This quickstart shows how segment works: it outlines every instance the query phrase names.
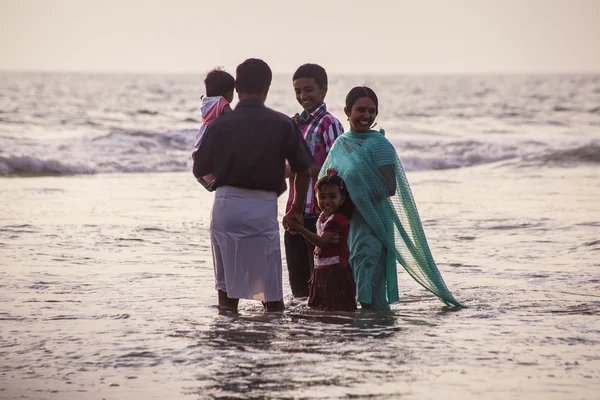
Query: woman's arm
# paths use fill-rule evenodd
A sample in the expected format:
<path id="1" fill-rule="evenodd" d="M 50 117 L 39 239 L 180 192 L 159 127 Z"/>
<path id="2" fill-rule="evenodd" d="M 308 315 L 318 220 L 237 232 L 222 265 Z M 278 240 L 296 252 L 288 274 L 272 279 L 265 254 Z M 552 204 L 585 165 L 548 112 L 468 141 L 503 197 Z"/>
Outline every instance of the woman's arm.
<path id="1" fill-rule="evenodd" d="M 379 175 L 380 173 L 381 180 L 387 190 L 388 197 L 395 195 L 396 189 L 396 170 L 395 165 L 384 165 L 378 168 Z"/>
<path id="2" fill-rule="evenodd" d="M 370 152 L 371 160 L 376 169 L 376 172 L 381 185 L 377 185 L 379 190 L 375 190 L 372 194 L 372 198 L 375 202 L 395 195 L 397 187 L 396 174 L 396 170 L 397 156 L 396 151 L 392 144 L 385 138 L 381 138 L 376 153 L 372 150 Z"/>
<path id="3" fill-rule="evenodd" d="M 395 165 L 383 165 L 377 169 L 382 186 L 378 185 L 372 189 L 370 193 L 370 197 L 372 201 L 377 202 L 395 195 L 396 190 L 396 186 Z"/>

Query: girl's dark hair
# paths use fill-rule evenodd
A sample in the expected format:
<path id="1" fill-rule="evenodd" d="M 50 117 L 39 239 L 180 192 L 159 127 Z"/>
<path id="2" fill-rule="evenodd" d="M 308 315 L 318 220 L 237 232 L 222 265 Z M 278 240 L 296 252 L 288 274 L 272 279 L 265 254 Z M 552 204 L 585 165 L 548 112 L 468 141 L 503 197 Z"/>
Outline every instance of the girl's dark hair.
<path id="1" fill-rule="evenodd" d="M 345 198 L 344 202 L 339 206 L 338 212 L 340 212 L 350 219 L 352 215 L 354 209 L 354 205 L 348 192 L 347 187 L 343 179 L 336 174 L 332 174 L 323 177 L 319 179 L 315 185 L 314 196 L 315 200 L 314 204 L 318 204 L 317 194 L 320 189 L 325 186 L 338 186 L 340 190 L 341 195 Z"/>
<path id="2" fill-rule="evenodd" d="M 206 93 L 206 96 L 212 97 L 213 96 L 221 96 L 225 97 L 229 93 L 234 91 L 235 81 L 233 76 L 220 68 L 218 67 L 208 72 L 204 81 Z"/>
<path id="3" fill-rule="evenodd" d="M 346 102 L 346 108 L 348 113 L 350 113 L 354 104 L 358 99 L 363 97 L 367 97 L 371 98 L 374 102 L 376 106 L 376 114 L 378 114 L 378 100 L 377 96 L 374 91 L 370 88 L 366 86 L 358 86 L 351 89 L 349 93 L 347 94 L 345 104 Z"/>

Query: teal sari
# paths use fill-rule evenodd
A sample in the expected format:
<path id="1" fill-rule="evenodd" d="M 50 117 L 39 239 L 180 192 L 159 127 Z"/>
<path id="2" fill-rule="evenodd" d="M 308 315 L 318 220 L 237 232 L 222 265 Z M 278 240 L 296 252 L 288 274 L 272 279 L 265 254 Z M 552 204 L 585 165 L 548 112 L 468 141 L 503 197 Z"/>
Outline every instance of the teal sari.
<path id="1" fill-rule="evenodd" d="M 350 262 L 357 285 L 357 301 L 370 304 L 376 309 L 389 309 L 389 304 L 399 301 L 397 270 L 395 266 L 399 263 L 415 281 L 442 300 L 448 306 L 463 307 L 452 295 L 446 286 L 431 254 L 410 188 L 401 163 L 393 146 L 384 136 L 383 130 L 379 131 L 372 130 L 367 132 L 346 132 L 335 141 L 320 172 L 320 176 L 325 175 L 328 168 L 335 168 L 346 183 L 351 198 L 356 207 L 351 223 L 349 241 L 351 255 Z"/>

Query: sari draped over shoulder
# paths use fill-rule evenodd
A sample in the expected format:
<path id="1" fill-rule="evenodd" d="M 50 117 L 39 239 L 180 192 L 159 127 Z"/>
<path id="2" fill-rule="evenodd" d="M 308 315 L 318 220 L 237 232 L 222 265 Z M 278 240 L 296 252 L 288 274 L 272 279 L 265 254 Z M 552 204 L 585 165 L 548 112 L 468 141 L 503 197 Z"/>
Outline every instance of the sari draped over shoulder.
<path id="1" fill-rule="evenodd" d="M 352 223 L 356 229 L 351 229 L 349 240 L 351 246 L 352 258 L 361 262 L 361 257 L 374 256 L 368 254 L 373 248 L 373 237 L 382 243 L 385 251 L 381 256 L 385 266 L 384 287 L 380 287 L 387 297 L 387 303 L 399 301 L 396 263 L 401 265 L 415 281 L 442 300 L 448 306 L 462 307 L 446 286 L 433 258 L 426 239 L 420 218 L 402 165 L 394 147 L 384 136 L 383 130 L 379 131 L 372 130 L 367 132 L 348 132 L 340 136 L 334 144 L 320 172 L 320 176 L 325 175 L 327 168 L 336 168 L 341 178 L 345 181 L 352 200 L 359 214 L 358 219 L 352 218 Z M 372 235 L 365 235 L 365 229 Z M 358 286 L 357 293 L 361 292 Z"/>

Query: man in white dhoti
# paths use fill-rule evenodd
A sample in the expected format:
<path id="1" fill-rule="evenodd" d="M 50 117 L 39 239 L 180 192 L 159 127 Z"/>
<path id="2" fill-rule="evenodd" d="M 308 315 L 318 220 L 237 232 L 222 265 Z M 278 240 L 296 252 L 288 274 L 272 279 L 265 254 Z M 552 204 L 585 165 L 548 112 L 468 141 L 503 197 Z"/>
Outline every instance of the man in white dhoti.
<path id="1" fill-rule="evenodd" d="M 237 310 L 239 299 L 261 300 L 268 310 L 283 310 L 282 269 L 279 228 L 277 217 L 277 197 L 286 191 L 285 174 L 286 159 L 296 176 L 294 183 L 295 194 L 291 210 L 284 217 L 284 221 L 294 218 L 301 222 L 309 179 L 309 168 L 313 161 L 312 155 L 298 128 L 291 118 L 264 106 L 272 78 L 271 69 L 263 60 L 249 59 L 238 66 L 236 72 L 236 89 L 240 101 L 234 110 L 214 121 L 204 134 L 202 145 L 195 156 L 193 171 L 196 177 L 211 174 L 215 176 L 214 185 L 216 189 L 211 219 L 211 239 L 215 276 L 215 284 L 218 294 L 220 308 Z"/>

